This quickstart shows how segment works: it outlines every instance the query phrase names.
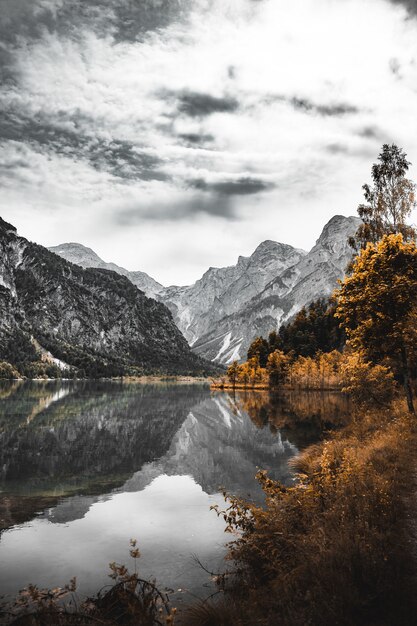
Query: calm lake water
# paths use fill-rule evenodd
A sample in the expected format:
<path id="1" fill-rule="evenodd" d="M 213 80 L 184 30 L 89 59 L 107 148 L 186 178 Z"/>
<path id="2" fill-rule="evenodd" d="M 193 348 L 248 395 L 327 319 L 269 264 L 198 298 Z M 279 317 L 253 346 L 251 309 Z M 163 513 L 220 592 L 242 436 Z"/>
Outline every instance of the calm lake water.
<path id="1" fill-rule="evenodd" d="M 76 574 L 80 593 L 91 594 L 110 582 L 108 565 L 112 560 L 129 565 L 129 539 L 136 538 L 142 554 L 139 562 L 140 572 L 144 577 L 155 577 L 160 587 L 174 589 L 177 603 L 195 596 L 205 597 L 211 593 L 209 577 L 196 562 L 196 557 L 213 572 L 224 568 L 225 543 L 231 538 L 224 533 L 224 524 L 209 507 L 214 504 L 225 504 L 218 488 L 259 501 L 263 496 L 254 478 L 257 468 L 268 469 L 271 476 L 287 483 L 293 480 L 287 462 L 302 448 L 319 439 L 325 430 L 339 423 L 348 410 L 347 401 L 337 393 L 294 393 L 277 399 L 265 392 L 241 393 L 211 392 L 207 385 L 147 384 L 108 382 L 59 382 L 3 383 L 0 389 L 0 594 L 13 594 L 31 582 L 43 587 L 63 585 Z"/>

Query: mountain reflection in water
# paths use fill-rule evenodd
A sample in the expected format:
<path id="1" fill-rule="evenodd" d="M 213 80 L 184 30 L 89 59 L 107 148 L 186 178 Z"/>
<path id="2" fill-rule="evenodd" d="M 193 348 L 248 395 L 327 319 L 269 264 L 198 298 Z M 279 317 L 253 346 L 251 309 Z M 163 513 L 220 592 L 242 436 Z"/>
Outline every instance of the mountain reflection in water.
<path id="1" fill-rule="evenodd" d="M 0 593 L 12 593 L 30 582 L 47 586 L 62 584 L 75 574 L 83 591 L 90 593 L 106 582 L 107 563 L 114 560 L 125 562 L 129 537 L 137 537 L 142 552 L 141 565 L 145 576 L 155 576 L 162 585 L 187 588 L 199 594 L 206 581 L 206 574 L 195 566 L 191 555 L 195 553 L 213 568 L 217 567 L 224 553 L 224 523 L 208 508 L 215 503 L 224 503 L 218 488 L 259 501 L 262 495 L 254 477 L 258 468 L 267 469 L 271 476 L 288 483 L 292 480 L 287 461 L 301 448 L 319 439 L 323 430 L 339 423 L 348 409 L 346 400 L 338 394 L 290 394 L 278 398 L 265 393 L 211 393 L 207 386 L 162 384 L 148 385 L 111 382 L 50 381 L 3 384 L 0 388 L 0 526 L 3 531 L 0 541 Z"/>

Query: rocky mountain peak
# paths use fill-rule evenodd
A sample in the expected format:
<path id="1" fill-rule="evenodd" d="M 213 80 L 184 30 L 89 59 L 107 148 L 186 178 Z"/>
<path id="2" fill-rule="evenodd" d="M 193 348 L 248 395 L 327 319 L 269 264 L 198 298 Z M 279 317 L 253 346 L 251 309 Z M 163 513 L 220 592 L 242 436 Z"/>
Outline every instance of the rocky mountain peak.
<path id="1" fill-rule="evenodd" d="M 5 221 L 0 217 L 0 232 L 3 233 L 12 233 L 16 234 L 17 233 L 17 229 L 12 225 L 10 224 Z"/>
<path id="2" fill-rule="evenodd" d="M 271 257 L 277 259 L 285 259 L 290 257 L 295 254 L 300 255 L 306 254 L 305 251 L 296 249 L 291 245 L 278 242 L 271 240 L 265 240 L 257 246 L 250 258 L 251 261 L 262 260 L 267 257 Z"/>
<path id="3" fill-rule="evenodd" d="M 346 243 L 348 238 L 358 227 L 361 221 L 358 217 L 352 216 L 347 217 L 342 215 L 334 215 L 324 227 L 320 236 L 316 242 L 316 246 L 320 246 L 327 247 L 328 243 L 341 242 Z"/>
<path id="4" fill-rule="evenodd" d="M 325 226 L 314 247 L 307 253 L 279 243 L 268 240 L 260 245 L 252 256 L 244 275 L 244 280 L 237 284 L 241 292 L 251 296 L 245 299 L 234 296 L 235 310 L 226 311 L 221 319 L 211 323 L 210 330 L 193 342 L 193 350 L 205 357 L 227 365 L 233 361 L 245 358 L 248 347 L 253 338 L 260 335 L 267 336 L 271 330 L 277 330 L 281 325 L 289 320 L 303 307 L 319 297 L 328 297 L 337 285 L 337 280 L 342 278 L 353 252 L 348 243 L 348 237 L 354 234 L 360 222 L 359 218 L 336 215 Z M 207 308 L 207 315 L 211 315 Z M 268 282 L 262 282 L 268 278 Z"/>
<path id="5" fill-rule="evenodd" d="M 67 260 L 76 264 L 86 267 L 93 267 L 98 263 L 103 263 L 102 259 L 90 248 L 75 242 L 68 242 L 49 248 L 50 251 L 63 257 Z"/>

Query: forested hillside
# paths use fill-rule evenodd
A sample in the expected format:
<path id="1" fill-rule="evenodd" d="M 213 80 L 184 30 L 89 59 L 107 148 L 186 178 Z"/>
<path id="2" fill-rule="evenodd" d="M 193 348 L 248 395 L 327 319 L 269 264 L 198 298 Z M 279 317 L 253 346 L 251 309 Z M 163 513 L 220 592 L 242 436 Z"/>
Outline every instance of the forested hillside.
<path id="1" fill-rule="evenodd" d="M 0 359 L 14 366 L 20 373 L 30 377 L 58 375 L 64 371 L 66 375 L 89 376 L 93 377 L 149 373 L 191 374 L 214 371 L 210 365 L 191 352 L 186 341 L 173 322 L 171 314 L 165 306 L 146 296 L 126 278 L 114 272 L 100 269 L 84 269 L 65 260 L 42 247 L 18 236 L 14 227 L 0 220 Z M 7 373 L 8 365 L 2 368 Z"/>

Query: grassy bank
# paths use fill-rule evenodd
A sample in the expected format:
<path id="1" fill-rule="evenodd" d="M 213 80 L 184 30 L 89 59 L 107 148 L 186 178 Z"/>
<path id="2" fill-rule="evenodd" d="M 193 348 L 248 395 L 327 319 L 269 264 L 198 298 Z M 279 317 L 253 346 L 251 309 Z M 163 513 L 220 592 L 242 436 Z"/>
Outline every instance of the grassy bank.
<path id="1" fill-rule="evenodd" d="M 293 488 L 286 488 L 270 480 L 263 471 L 257 475 L 266 495 L 266 507 L 261 508 L 232 497 L 228 498 L 228 508 L 218 513 L 224 517 L 228 531 L 238 533 L 228 548 L 233 574 L 225 581 L 227 590 L 218 595 L 216 601 L 191 608 L 186 622 L 188 626 L 254 625 L 266 626 L 285 625 L 410 625 L 415 624 L 416 607 L 415 592 L 416 585 L 414 555 L 415 551 L 415 451 L 417 440 L 417 424 L 399 402 L 393 409 L 352 416 L 352 423 L 322 444 L 311 447 L 295 460 L 299 480 Z"/>
<path id="2" fill-rule="evenodd" d="M 222 390 L 233 391 L 237 390 L 248 391 L 264 391 L 269 389 L 269 385 L 265 383 L 253 384 L 238 383 L 234 384 L 231 383 L 226 380 L 215 380 L 211 382 L 210 388 L 213 390 Z"/>

